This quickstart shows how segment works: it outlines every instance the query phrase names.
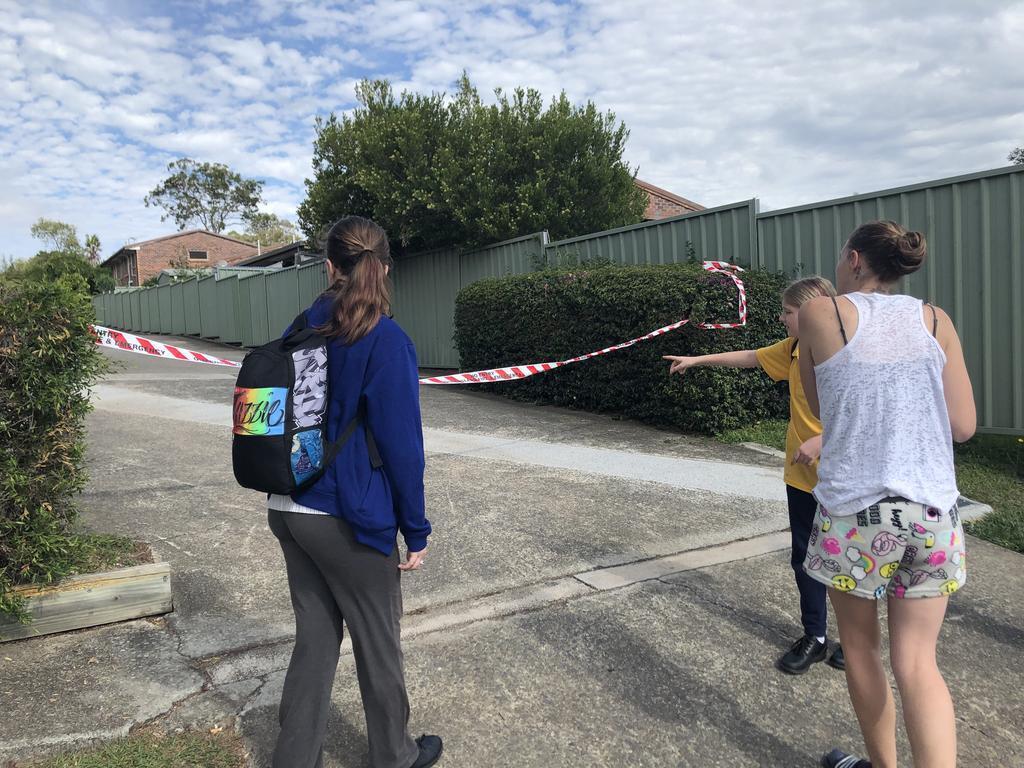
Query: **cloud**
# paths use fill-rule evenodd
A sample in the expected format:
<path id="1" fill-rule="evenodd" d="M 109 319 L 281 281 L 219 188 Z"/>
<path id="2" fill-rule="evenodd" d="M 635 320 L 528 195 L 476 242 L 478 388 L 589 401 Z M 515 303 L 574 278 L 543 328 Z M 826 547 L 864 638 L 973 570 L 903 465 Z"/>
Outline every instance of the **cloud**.
<path id="1" fill-rule="evenodd" d="M 838 0 L 817 4 L 681 0 L 654 7 L 638 0 L 509 1 L 459 0 L 254 0 L 211 0 L 206 3 L 37 2 L 0 4 L 0 171 L 7 182 L 0 194 L 0 226 L 7 237 L 3 250 L 23 257 L 37 250 L 27 231 L 36 217 L 62 218 L 102 237 L 108 252 L 130 238 L 145 239 L 171 229 L 141 198 L 162 179 L 168 162 L 182 156 L 227 163 L 242 174 L 266 180 L 266 210 L 293 217 L 311 162 L 314 115 L 353 109 L 353 86 L 362 77 L 388 76 L 400 90 L 448 91 L 464 69 L 487 99 L 493 89 L 532 86 L 549 98 L 563 90 L 577 103 L 589 99 L 626 122 L 632 133 L 626 155 L 645 180 L 711 206 L 757 196 L 769 209 L 1002 165 L 1010 148 L 1024 143 L 1024 85 L 1018 56 L 1024 33 L 1024 1 L 967 4 L 946 0 L 887 3 Z"/>

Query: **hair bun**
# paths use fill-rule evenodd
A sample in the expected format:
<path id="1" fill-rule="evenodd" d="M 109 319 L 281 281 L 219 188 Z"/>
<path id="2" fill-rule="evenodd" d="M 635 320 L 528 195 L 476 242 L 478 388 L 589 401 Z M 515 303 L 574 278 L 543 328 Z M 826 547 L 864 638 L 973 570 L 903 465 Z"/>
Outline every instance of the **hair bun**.
<path id="1" fill-rule="evenodd" d="M 901 234 L 896 241 L 896 249 L 898 253 L 897 268 L 901 275 L 910 274 L 920 268 L 926 254 L 926 244 L 924 235 L 917 231 L 908 231 Z"/>

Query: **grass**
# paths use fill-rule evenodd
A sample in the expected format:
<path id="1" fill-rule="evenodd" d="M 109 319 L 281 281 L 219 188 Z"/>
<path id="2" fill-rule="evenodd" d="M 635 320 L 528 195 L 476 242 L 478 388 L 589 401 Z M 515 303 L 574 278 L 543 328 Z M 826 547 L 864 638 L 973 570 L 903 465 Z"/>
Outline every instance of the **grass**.
<path id="1" fill-rule="evenodd" d="M 969 533 L 1005 548 L 1024 553 L 1024 439 L 1011 436 L 985 434 L 976 436 L 968 442 L 954 447 L 958 487 L 964 496 L 990 505 L 994 511 L 983 519 L 965 524 Z M 783 450 L 785 445 L 786 422 L 780 420 L 762 422 L 746 427 L 728 431 L 718 436 L 726 443 L 756 442 Z"/>
<path id="2" fill-rule="evenodd" d="M 717 438 L 723 442 L 732 443 L 754 442 L 784 451 L 788 423 L 784 420 L 766 420 L 755 424 L 723 432 Z"/>
<path id="3" fill-rule="evenodd" d="M 245 765 L 244 753 L 239 736 L 231 731 L 220 731 L 213 733 L 188 731 L 180 734 L 166 735 L 146 730 L 95 748 L 58 755 L 45 761 L 31 764 L 32 768 L 241 768 Z"/>
<path id="4" fill-rule="evenodd" d="M 105 571 L 153 562 L 152 552 L 145 543 L 135 541 L 131 538 L 106 534 L 80 533 L 69 536 L 69 551 L 73 553 L 72 567 L 73 573 L 81 574 Z"/>

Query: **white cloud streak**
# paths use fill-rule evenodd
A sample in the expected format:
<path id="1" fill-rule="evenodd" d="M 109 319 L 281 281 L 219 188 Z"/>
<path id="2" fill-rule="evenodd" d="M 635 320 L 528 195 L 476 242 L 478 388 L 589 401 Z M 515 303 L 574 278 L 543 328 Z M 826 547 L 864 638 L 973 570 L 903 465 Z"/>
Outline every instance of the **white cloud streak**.
<path id="1" fill-rule="evenodd" d="M 245 175 L 266 179 L 267 210 L 293 216 L 310 165 L 314 115 L 352 109 L 354 83 L 362 76 L 389 76 L 399 88 L 448 91 L 464 69 L 485 95 L 497 87 L 533 86 L 549 97 L 564 89 L 574 101 L 592 100 L 625 121 L 632 132 L 627 155 L 644 179 L 711 206 L 759 196 L 764 207 L 779 207 L 1002 165 L 1010 148 L 1024 143 L 1024 72 L 1019 53 L 1024 34 L 1024 2 L 969 4 L 948 0 L 891 3 L 832 0 L 816 4 L 679 0 L 654 6 L 637 1 L 487 2 L 476 0 L 382 0 L 336 3 L 323 0 L 212 0 L 206 4 L 108 1 L 22 3 L 0 0 L 0 171 L 7 182 L 0 190 L 0 255 L 27 256 L 36 250 L 27 230 L 37 216 L 60 218 L 102 236 L 107 254 L 128 238 L 143 239 L 169 231 L 156 210 L 143 208 L 142 197 L 162 179 L 167 161 L 183 156 L 226 163 Z"/>

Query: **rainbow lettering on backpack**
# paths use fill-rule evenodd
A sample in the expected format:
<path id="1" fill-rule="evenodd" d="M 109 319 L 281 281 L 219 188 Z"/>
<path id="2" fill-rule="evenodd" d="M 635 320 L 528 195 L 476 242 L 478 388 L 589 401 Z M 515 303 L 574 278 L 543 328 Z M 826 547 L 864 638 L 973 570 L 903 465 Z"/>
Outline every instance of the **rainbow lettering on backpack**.
<path id="1" fill-rule="evenodd" d="M 285 407 L 288 389 L 275 387 L 261 388 L 250 388 L 236 387 L 234 394 L 233 419 L 233 433 L 237 435 L 267 436 L 284 434 Z"/>

